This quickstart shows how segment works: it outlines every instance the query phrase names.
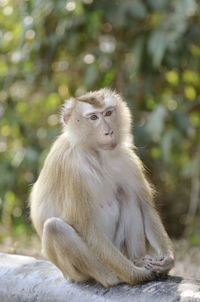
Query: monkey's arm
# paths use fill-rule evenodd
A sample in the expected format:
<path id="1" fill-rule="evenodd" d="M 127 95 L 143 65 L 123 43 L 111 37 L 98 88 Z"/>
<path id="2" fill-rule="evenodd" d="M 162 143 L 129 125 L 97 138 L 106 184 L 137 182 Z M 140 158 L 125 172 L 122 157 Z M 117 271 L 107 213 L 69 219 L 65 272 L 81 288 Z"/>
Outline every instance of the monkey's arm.
<path id="1" fill-rule="evenodd" d="M 173 267 L 174 263 L 174 254 L 171 241 L 166 232 L 159 216 L 153 206 L 148 201 L 142 201 L 141 204 L 142 211 L 144 220 L 144 224 L 145 232 L 147 238 L 152 247 L 154 248 L 158 255 L 154 257 L 148 256 L 145 259 L 149 261 L 146 267 L 155 272 L 160 273 L 166 273 Z"/>
<path id="2" fill-rule="evenodd" d="M 144 173 L 144 169 L 142 163 L 135 153 L 129 150 L 125 152 L 127 152 L 129 164 L 127 166 L 127 170 L 130 166 L 131 183 L 138 200 L 142 213 L 145 234 L 151 246 L 156 250 L 157 256 L 151 257 L 146 256 L 147 263 L 147 267 L 153 271 L 157 272 L 166 273 L 173 267 L 174 263 L 174 255 L 171 241 L 168 236 L 163 225 L 159 216 L 154 207 L 153 196 L 153 191 L 150 185 L 146 179 Z"/>
<path id="3" fill-rule="evenodd" d="M 88 231 L 88 233 L 85 239 L 88 245 L 98 257 L 110 270 L 114 272 L 125 281 L 131 284 L 136 284 L 142 281 L 150 280 L 155 278 L 154 274 L 149 271 L 143 267 L 137 267 L 122 254 L 112 243 L 107 237 L 94 226 L 92 226 Z"/>

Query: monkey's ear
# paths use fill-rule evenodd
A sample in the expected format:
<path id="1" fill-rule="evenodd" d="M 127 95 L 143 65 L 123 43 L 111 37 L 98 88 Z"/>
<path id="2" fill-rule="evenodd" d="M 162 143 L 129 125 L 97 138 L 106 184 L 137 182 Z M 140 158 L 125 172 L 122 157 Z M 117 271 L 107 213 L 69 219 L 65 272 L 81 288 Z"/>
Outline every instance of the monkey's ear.
<path id="1" fill-rule="evenodd" d="M 63 106 L 62 106 L 60 119 L 63 124 L 67 124 L 69 120 L 74 107 L 74 100 L 72 97 L 71 99 L 67 100 Z"/>

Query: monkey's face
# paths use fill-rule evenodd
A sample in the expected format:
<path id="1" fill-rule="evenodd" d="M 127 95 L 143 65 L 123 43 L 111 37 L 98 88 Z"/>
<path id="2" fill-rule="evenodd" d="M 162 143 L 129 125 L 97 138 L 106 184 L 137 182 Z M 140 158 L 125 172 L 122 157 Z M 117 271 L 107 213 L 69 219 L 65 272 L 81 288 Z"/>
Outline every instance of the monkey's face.
<path id="1" fill-rule="evenodd" d="M 117 143 L 116 135 L 115 130 L 114 124 L 115 116 L 115 108 L 113 107 L 109 107 L 102 111 L 99 112 L 97 111 L 89 113 L 89 115 L 85 116 L 86 119 L 88 124 L 90 124 L 91 130 L 90 135 L 93 142 L 99 148 L 105 150 L 110 150 L 116 147 Z"/>
<path id="2" fill-rule="evenodd" d="M 63 107 L 61 119 L 64 126 L 64 131 L 67 135 L 70 142 L 74 145 L 84 146 L 96 149 L 111 150 L 119 144 L 130 142 L 131 118 L 130 112 L 126 104 L 122 100 L 119 95 L 108 89 L 103 89 L 95 92 L 90 92 L 76 99 L 72 99 L 68 100 Z"/>
<path id="3" fill-rule="evenodd" d="M 91 105 L 86 103 L 81 103 L 78 109 L 81 109 L 82 117 L 82 126 L 85 130 L 87 135 L 87 139 L 90 146 L 97 149 L 110 150 L 116 147 L 117 143 L 116 118 L 116 110 L 115 105 L 111 102 L 105 102 L 105 105 L 100 108 L 95 108 Z"/>

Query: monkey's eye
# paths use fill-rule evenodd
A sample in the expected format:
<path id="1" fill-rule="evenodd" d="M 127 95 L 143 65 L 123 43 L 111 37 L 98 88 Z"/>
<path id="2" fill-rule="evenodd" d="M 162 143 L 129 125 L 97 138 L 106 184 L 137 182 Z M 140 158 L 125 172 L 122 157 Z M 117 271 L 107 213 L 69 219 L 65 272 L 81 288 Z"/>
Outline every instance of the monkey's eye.
<path id="1" fill-rule="evenodd" d="M 112 114 L 112 110 L 111 112 L 110 110 L 106 112 L 105 116 L 111 116 Z"/>
<path id="2" fill-rule="evenodd" d="M 89 118 L 92 120 L 97 120 L 98 118 L 98 116 L 97 115 L 93 115 Z"/>

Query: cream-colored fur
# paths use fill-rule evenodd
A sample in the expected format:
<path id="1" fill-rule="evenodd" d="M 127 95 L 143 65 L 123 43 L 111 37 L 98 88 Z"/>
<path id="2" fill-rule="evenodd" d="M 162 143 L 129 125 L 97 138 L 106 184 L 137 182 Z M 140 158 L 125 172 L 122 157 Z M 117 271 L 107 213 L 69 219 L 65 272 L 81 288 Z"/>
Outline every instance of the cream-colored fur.
<path id="1" fill-rule="evenodd" d="M 154 207 L 152 189 L 145 177 L 142 164 L 135 153 L 131 133 L 131 116 L 128 107 L 118 94 L 108 89 L 102 89 L 95 92 L 91 92 L 77 99 L 72 99 L 64 105 L 62 110 L 63 132 L 54 143 L 47 157 L 39 177 L 33 187 L 30 200 L 32 221 L 42 241 L 43 251 L 48 258 L 58 266 L 66 277 L 77 282 L 87 280 L 91 278 L 95 279 L 105 286 L 110 286 L 124 281 L 133 284 L 148 280 L 154 279 L 157 273 L 167 273 L 173 265 L 174 259 L 170 240 Z M 157 254 L 151 256 L 147 255 L 146 239 Z M 114 107 L 113 111 L 106 116 L 105 112 L 110 106 Z M 85 117 L 93 111 L 96 116 L 92 118 Z"/>

